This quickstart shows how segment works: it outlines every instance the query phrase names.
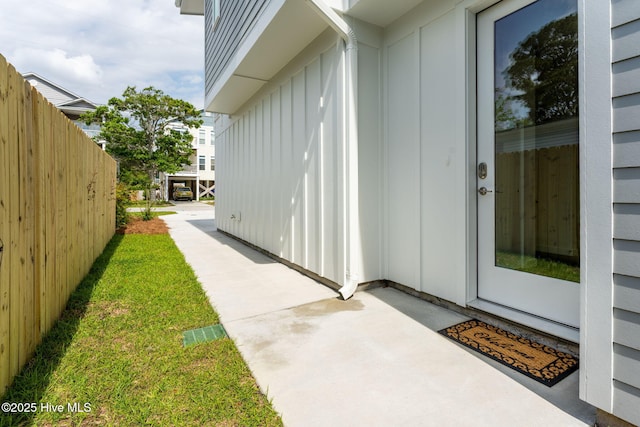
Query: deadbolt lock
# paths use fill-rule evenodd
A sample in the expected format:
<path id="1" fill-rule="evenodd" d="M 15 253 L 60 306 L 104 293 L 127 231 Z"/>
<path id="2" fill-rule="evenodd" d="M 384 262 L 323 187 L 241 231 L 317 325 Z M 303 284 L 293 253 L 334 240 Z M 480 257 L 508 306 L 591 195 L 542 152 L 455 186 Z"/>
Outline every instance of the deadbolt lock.
<path id="1" fill-rule="evenodd" d="M 481 179 L 486 179 L 487 177 L 487 163 L 485 162 L 483 162 L 478 165 L 478 177 Z"/>

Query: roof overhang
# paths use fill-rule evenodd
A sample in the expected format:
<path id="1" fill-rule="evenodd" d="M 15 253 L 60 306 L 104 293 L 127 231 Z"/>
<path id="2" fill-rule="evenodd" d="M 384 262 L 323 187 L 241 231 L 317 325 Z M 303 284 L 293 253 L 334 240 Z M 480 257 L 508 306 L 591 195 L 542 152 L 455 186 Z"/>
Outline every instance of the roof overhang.
<path id="1" fill-rule="evenodd" d="M 197 15 L 204 16 L 204 0 L 175 0 L 175 6 L 179 8 L 182 15 Z"/>
<path id="2" fill-rule="evenodd" d="M 303 0 L 278 0 L 271 2 L 251 31 L 242 43 L 234 56 L 212 88 L 206 95 L 205 103 L 207 111 L 231 114 L 236 112 L 283 68 L 328 27 L 327 23 Z"/>
<path id="3" fill-rule="evenodd" d="M 361 20 L 384 28 L 419 5 L 426 0 L 350 0 L 347 14 Z"/>

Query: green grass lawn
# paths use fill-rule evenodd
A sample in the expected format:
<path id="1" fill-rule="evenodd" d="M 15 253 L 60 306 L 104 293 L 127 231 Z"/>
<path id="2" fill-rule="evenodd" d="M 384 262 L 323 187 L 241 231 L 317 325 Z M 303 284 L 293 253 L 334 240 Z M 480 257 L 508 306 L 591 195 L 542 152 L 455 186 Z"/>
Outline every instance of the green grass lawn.
<path id="1" fill-rule="evenodd" d="M 140 200 L 136 201 L 130 201 L 127 207 L 140 207 L 144 208 L 147 207 L 147 201 L 145 200 Z M 159 207 L 163 207 L 174 206 L 174 204 L 170 202 L 164 201 L 156 201 L 151 203 L 151 208 Z"/>
<path id="2" fill-rule="evenodd" d="M 175 211 L 152 211 L 152 215 L 153 217 L 164 216 L 168 215 L 177 214 L 177 212 Z M 133 211 L 135 212 L 130 212 L 128 213 L 130 217 L 138 217 L 142 218 L 144 216 L 144 212 L 137 211 L 139 212 Z"/>
<path id="3" fill-rule="evenodd" d="M 576 282 L 580 282 L 580 271 L 579 267 L 565 263 L 541 258 L 537 258 L 530 256 L 523 256 L 506 252 L 497 252 L 496 257 L 496 265 L 502 267 L 526 272 L 559 279 Z"/>
<path id="4" fill-rule="evenodd" d="M 35 402 L 38 410 L 34 413 L 8 415 L 0 411 L 0 426 L 23 425 L 49 426 L 54 425 L 87 425 L 124 426 L 145 425 L 166 426 L 199 425 L 246 426 L 275 426 L 283 424 L 267 399 L 260 391 L 233 342 L 227 338 L 183 348 L 181 332 L 218 323 L 218 317 L 211 307 L 195 276 L 169 235 L 133 235 L 115 236 L 71 298 L 65 312 L 37 349 L 34 359 L 26 366 L 0 402 Z M 46 403 L 65 406 L 63 412 L 45 411 Z M 79 407 L 91 411 L 71 413 L 68 405 L 77 403 Z"/>

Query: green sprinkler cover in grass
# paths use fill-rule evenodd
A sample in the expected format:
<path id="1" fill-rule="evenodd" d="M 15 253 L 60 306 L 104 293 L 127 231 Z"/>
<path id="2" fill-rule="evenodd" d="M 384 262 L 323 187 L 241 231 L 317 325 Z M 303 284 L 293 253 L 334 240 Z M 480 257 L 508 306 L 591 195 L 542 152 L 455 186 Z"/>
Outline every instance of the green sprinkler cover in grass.
<path id="1" fill-rule="evenodd" d="M 215 340 L 226 337 L 228 336 L 224 328 L 220 323 L 215 325 L 209 326 L 197 329 L 187 331 L 183 332 L 183 343 L 184 347 L 196 344 Z"/>

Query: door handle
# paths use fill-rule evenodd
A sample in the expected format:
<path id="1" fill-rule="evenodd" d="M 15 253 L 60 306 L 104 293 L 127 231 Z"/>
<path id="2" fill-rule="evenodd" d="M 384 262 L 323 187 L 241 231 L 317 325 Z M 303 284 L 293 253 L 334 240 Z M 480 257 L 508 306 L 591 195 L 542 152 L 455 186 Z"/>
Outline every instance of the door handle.
<path id="1" fill-rule="evenodd" d="M 488 193 L 494 192 L 492 190 L 488 190 L 486 187 L 482 187 L 478 189 L 478 192 L 479 194 L 484 196 L 485 195 Z"/>

